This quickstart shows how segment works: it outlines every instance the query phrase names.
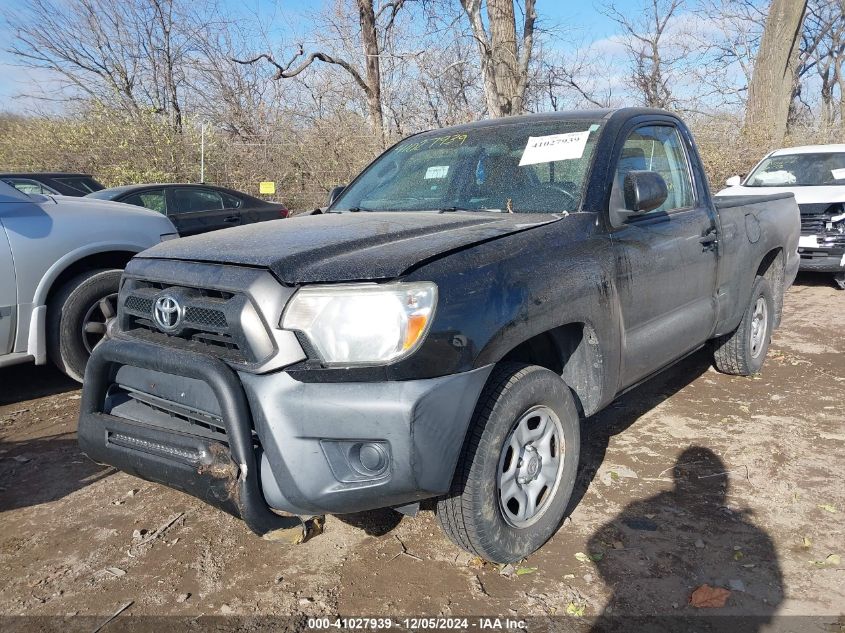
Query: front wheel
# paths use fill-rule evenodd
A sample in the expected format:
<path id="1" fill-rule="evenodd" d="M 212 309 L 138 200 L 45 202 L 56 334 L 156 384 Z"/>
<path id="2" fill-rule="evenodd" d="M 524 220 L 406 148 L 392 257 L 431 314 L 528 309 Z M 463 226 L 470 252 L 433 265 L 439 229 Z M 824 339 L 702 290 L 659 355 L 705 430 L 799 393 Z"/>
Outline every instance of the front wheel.
<path id="1" fill-rule="evenodd" d="M 438 501 L 437 514 L 444 531 L 460 547 L 486 560 L 503 563 L 518 561 L 541 547 L 560 526 L 574 487 L 579 457 L 579 418 L 571 391 L 558 375 L 542 367 L 505 362 L 495 369 L 479 399 L 461 455 L 450 492 Z"/>
<path id="2" fill-rule="evenodd" d="M 843 273 L 838 273 L 834 275 L 834 281 L 840 290 L 845 290 L 845 272 L 841 272 Z"/>
<path id="3" fill-rule="evenodd" d="M 61 287 L 48 306 L 47 325 L 48 354 L 57 368 L 74 380 L 82 383 L 88 359 L 93 349 L 107 334 L 109 321 L 116 316 L 117 296 L 122 271 L 113 269 L 85 271 Z"/>

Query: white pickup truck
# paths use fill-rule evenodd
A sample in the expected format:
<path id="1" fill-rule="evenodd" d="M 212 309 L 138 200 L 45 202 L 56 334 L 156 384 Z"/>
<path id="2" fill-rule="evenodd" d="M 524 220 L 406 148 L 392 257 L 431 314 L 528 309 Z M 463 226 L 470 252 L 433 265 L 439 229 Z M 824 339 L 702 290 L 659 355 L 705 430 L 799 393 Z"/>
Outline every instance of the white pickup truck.
<path id="1" fill-rule="evenodd" d="M 832 273 L 838 286 L 845 291 L 845 144 L 806 146 L 778 149 L 765 156 L 744 180 L 739 176 L 734 176 L 726 181 L 727 188 L 719 192 L 717 196 L 742 196 L 789 192 L 794 194 L 801 213 L 801 234 L 799 242 L 800 270 Z"/>

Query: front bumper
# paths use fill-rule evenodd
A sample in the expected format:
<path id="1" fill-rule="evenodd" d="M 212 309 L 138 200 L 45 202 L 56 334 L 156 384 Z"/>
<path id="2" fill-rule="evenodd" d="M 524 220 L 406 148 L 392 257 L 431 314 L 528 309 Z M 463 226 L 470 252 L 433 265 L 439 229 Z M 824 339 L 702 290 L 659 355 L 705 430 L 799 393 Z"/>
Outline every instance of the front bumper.
<path id="1" fill-rule="evenodd" d="M 402 505 L 447 492 L 473 411 L 492 366 L 439 378 L 396 382 L 350 383 L 304 383 L 282 371 L 261 375 L 236 372 L 218 359 L 188 351 L 168 348 L 142 341 L 114 339 L 97 346 L 87 366 L 79 425 L 80 447 L 95 461 L 111 464 L 136 476 L 177 488 L 241 518 L 259 535 L 289 527 L 290 517 L 282 517 L 273 510 L 296 515 L 338 514 Z"/>
<path id="2" fill-rule="evenodd" d="M 800 267 L 800 271 L 823 272 L 831 272 L 833 273 L 845 271 L 845 248 L 831 249 L 809 248 L 799 247 Z"/>

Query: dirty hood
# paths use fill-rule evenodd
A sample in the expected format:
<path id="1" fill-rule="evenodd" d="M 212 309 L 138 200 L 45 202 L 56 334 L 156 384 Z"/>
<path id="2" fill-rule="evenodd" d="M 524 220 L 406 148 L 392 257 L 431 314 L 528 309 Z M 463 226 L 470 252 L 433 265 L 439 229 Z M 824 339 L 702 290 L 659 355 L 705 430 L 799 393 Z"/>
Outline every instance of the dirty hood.
<path id="1" fill-rule="evenodd" d="M 139 257 L 172 259 L 266 267 L 286 284 L 387 279 L 398 277 L 416 265 L 477 243 L 528 230 L 560 220 L 564 216 L 545 214 L 508 214 L 480 212 L 453 213 L 407 212 L 361 212 L 308 216 L 248 225 L 165 242 L 142 253 Z"/>

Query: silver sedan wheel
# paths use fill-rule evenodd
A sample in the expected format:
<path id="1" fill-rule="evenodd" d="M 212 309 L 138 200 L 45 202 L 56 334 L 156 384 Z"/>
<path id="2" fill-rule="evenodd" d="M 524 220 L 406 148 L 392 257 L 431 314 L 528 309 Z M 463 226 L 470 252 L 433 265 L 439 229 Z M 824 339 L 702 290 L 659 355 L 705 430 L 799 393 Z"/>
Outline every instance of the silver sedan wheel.
<path id="1" fill-rule="evenodd" d="M 547 406 L 536 406 L 525 412 L 518 420 L 504 442 L 499 461 L 498 476 L 498 493 L 500 509 L 506 522 L 515 528 L 525 528 L 536 522 L 545 513 L 556 493 L 562 473 L 565 450 L 563 430 L 558 416 Z"/>
<path id="2" fill-rule="evenodd" d="M 81 336 L 84 346 L 87 352 L 91 354 L 93 350 L 103 339 L 107 337 L 109 323 L 116 317 L 117 311 L 116 307 L 118 295 L 117 293 L 112 293 L 100 299 L 89 307 L 83 319 Z"/>
<path id="3" fill-rule="evenodd" d="M 765 298 L 761 296 L 756 301 L 752 315 L 750 340 L 751 354 L 753 358 L 758 358 L 765 344 L 765 337 L 767 332 L 768 310 Z"/>

